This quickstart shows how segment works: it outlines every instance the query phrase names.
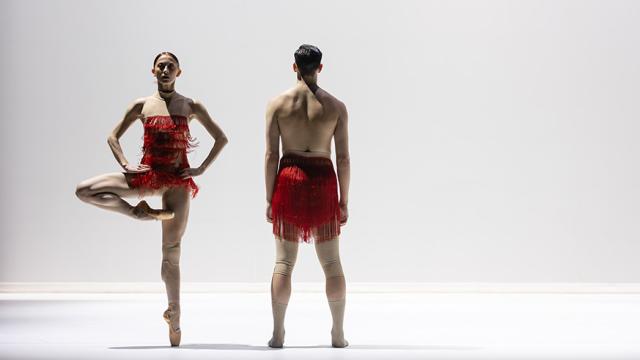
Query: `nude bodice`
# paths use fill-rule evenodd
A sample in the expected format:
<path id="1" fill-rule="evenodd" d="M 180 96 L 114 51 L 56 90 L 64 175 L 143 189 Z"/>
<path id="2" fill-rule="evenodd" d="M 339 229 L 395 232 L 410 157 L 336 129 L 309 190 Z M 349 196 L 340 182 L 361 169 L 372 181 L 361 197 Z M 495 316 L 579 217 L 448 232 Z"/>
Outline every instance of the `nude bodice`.
<path id="1" fill-rule="evenodd" d="M 153 94 L 145 99 L 141 112 L 141 119 L 144 123 L 144 119 L 151 116 L 166 115 L 177 115 L 186 117 L 189 121 L 192 113 L 191 106 L 192 100 L 177 93 L 175 93 L 167 102 L 157 93 Z"/>

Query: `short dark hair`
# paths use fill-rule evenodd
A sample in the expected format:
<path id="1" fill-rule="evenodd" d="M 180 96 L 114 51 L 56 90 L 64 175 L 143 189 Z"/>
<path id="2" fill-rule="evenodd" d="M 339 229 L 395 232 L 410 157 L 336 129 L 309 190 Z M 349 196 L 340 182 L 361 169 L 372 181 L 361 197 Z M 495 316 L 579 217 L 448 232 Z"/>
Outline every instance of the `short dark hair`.
<path id="1" fill-rule="evenodd" d="M 177 57 L 173 53 L 165 51 L 166 52 L 162 52 L 157 55 L 154 60 L 153 64 L 154 68 L 159 58 L 163 55 L 167 55 L 174 59 L 179 67 L 179 61 Z"/>
<path id="2" fill-rule="evenodd" d="M 294 54 L 295 62 L 299 70 L 302 75 L 309 75 L 318 68 L 321 63 L 322 53 L 319 48 L 315 46 L 307 44 L 303 44 L 296 50 Z"/>

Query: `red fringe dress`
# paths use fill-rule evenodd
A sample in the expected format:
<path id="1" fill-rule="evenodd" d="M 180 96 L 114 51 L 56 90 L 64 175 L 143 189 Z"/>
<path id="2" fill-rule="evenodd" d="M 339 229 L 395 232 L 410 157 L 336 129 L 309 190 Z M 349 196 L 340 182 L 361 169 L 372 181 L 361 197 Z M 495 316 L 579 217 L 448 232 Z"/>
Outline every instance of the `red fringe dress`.
<path id="1" fill-rule="evenodd" d="M 187 158 L 187 151 L 196 146 L 189 132 L 187 117 L 180 115 L 158 115 L 146 117 L 144 124 L 143 156 L 140 164 L 150 165 L 151 169 L 147 172 L 132 174 L 130 182 L 130 187 L 140 189 L 140 196 L 150 189 L 159 189 L 165 187 L 184 187 L 190 189 L 192 197 L 195 197 L 199 189 L 192 178 L 182 179 L 179 173 L 184 169 L 190 167 Z"/>
<path id="2" fill-rule="evenodd" d="M 273 232 L 275 236 L 289 241 L 320 242 L 335 239 L 340 233 L 340 209 L 338 203 L 338 188 L 336 176 L 331 159 L 322 157 L 307 157 L 287 154 L 281 158 L 271 203 L 272 208 Z"/>

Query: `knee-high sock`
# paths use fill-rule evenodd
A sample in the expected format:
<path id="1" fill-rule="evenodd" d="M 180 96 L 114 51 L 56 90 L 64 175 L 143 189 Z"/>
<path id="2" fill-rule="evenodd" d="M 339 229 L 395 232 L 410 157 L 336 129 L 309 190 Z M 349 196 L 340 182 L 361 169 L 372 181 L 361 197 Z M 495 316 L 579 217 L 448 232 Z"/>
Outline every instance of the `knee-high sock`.
<path id="1" fill-rule="evenodd" d="M 274 323 L 272 339 L 268 342 L 270 347 L 278 348 L 283 346 L 285 330 L 284 329 L 284 322 L 286 311 L 288 304 L 283 304 L 275 302 L 272 302 L 273 323 Z"/>
<path id="2" fill-rule="evenodd" d="M 346 299 L 341 299 L 343 300 L 328 301 L 332 317 L 333 322 L 333 326 L 331 331 L 332 341 L 332 347 L 345 347 L 349 344 L 344 337 L 343 324 L 344 315 Z"/>
<path id="3" fill-rule="evenodd" d="M 284 340 L 284 321 L 291 290 L 291 276 L 297 257 L 298 243 L 275 238 L 276 250 L 276 260 L 273 272 L 271 293 L 272 297 L 273 329 L 273 336 L 269 342 L 269 346 L 274 347 L 282 347 Z"/>
<path id="4" fill-rule="evenodd" d="M 344 338 L 343 324 L 346 299 L 346 293 L 345 280 L 339 254 L 339 242 L 337 238 L 329 241 L 316 244 L 316 252 L 325 274 L 326 282 L 326 292 L 327 298 L 331 312 L 333 323 L 331 333 L 333 347 L 344 347 L 349 344 Z"/>

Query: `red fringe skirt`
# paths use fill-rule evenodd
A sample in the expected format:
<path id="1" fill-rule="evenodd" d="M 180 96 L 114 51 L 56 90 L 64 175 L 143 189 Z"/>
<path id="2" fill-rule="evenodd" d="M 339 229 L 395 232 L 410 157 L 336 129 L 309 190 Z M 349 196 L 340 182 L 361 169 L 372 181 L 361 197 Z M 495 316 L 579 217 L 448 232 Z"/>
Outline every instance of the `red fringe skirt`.
<path id="1" fill-rule="evenodd" d="M 331 159 L 322 157 L 307 157 L 295 155 L 285 155 L 281 158 L 271 203 L 273 224 L 273 234 L 277 237 L 290 241 L 307 242 L 321 242 L 334 239 L 340 234 L 340 209 L 338 203 L 338 188 L 336 176 Z"/>
<path id="2" fill-rule="evenodd" d="M 199 189 L 195 182 L 192 178 L 183 179 L 179 176 L 183 168 L 178 168 L 172 171 L 161 170 L 153 168 L 145 173 L 127 174 L 125 175 L 130 177 L 129 184 L 131 188 L 138 189 L 140 196 L 141 197 L 153 190 L 157 190 L 166 187 L 183 187 L 190 191 L 192 198 L 198 193 Z"/>

